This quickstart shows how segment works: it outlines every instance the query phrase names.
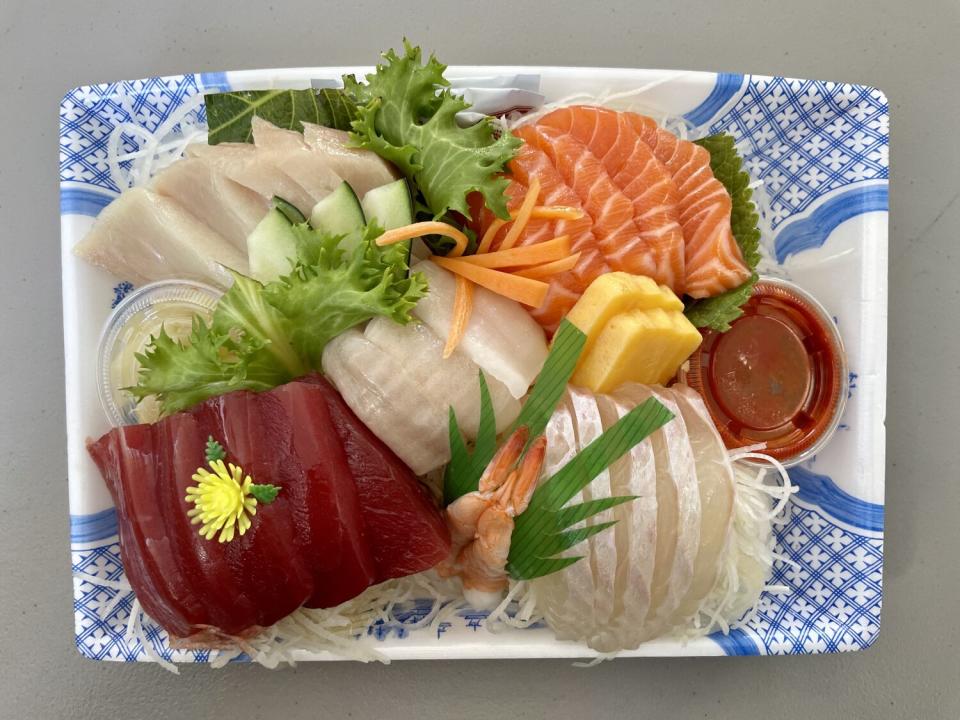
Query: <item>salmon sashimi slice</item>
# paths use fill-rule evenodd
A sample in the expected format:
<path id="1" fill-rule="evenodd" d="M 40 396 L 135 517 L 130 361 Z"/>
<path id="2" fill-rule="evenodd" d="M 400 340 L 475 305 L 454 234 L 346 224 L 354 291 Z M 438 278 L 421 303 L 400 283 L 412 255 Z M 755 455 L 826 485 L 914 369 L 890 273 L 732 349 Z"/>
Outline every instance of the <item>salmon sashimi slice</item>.
<path id="1" fill-rule="evenodd" d="M 520 206 L 534 177 L 540 181 L 539 205 L 572 207 L 581 211 L 582 217 L 575 219 L 553 220 L 538 219 L 530 220 L 518 240 L 517 245 L 529 245 L 550 240 L 561 235 L 569 236 L 572 250 L 582 254 L 573 270 L 550 277 L 547 297 L 540 307 L 532 310 L 531 314 L 548 333 L 554 332 L 562 319 L 573 306 L 593 279 L 611 270 L 602 253 L 598 250 L 591 217 L 583 208 L 579 197 L 568 185 L 549 157 L 531 144 L 524 143 L 509 165 L 512 181 L 507 189 L 508 207 L 513 211 Z M 482 234 L 496 218 L 484 208 L 478 215 L 480 219 L 478 231 Z M 509 227 L 505 227 L 496 235 L 490 250 L 498 249 Z"/>
<path id="2" fill-rule="evenodd" d="M 668 170 L 654 155 L 652 150 L 640 137 L 624 114 L 609 109 L 589 106 L 571 106 L 556 110 L 541 118 L 537 123 L 571 135 L 585 145 L 601 163 L 614 183 L 633 204 L 635 224 L 639 233 L 640 247 L 624 245 L 607 257 L 625 271 L 648 275 L 659 283 L 671 287 L 678 295 L 683 292 L 684 272 L 684 239 L 678 216 L 678 196 L 675 184 Z"/>
<path id="3" fill-rule="evenodd" d="M 671 174 L 679 195 L 679 220 L 683 230 L 685 245 L 685 290 L 688 295 L 697 298 L 713 296 L 742 284 L 751 274 L 732 232 L 730 221 L 732 205 L 731 198 L 723 185 L 714 176 L 710 166 L 710 156 L 707 150 L 689 141 L 681 139 L 661 127 L 651 118 L 634 113 L 623 113 L 637 133 Z"/>
<path id="4" fill-rule="evenodd" d="M 559 172 L 564 181 L 578 196 L 583 208 L 592 220 L 592 231 L 605 254 L 614 253 L 624 244 L 635 244 L 639 233 L 633 220 L 633 205 L 614 184 L 601 163 L 584 144 L 571 135 L 552 128 L 527 124 L 514 132 L 527 143 L 540 150 L 547 156 Z"/>

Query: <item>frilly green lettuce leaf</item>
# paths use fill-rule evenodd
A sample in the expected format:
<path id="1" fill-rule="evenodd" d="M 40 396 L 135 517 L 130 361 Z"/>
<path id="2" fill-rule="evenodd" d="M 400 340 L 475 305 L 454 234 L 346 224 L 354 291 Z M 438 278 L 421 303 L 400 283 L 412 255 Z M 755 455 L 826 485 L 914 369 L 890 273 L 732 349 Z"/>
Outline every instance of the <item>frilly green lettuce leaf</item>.
<path id="1" fill-rule="evenodd" d="M 410 321 L 412 307 L 426 293 L 426 282 L 421 274 L 410 275 L 405 251 L 392 247 L 378 248 L 373 240 L 382 231 L 369 227 L 361 244 L 349 255 L 339 247 L 341 238 L 324 235 L 303 224 L 296 227 L 299 257 L 290 275 L 266 285 L 236 274 L 234 284 L 216 306 L 210 325 L 195 317 L 191 334 L 183 343 L 173 340 L 163 329 L 137 358 L 141 366 L 137 386 L 128 389 L 137 398 L 156 395 L 164 415 L 184 410 L 211 397 L 241 389 L 263 391 L 320 368 L 322 351 L 328 341 L 349 328 L 381 314 L 403 324 Z"/>
<path id="2" fill-rule="evenodd" d="M 499 175 L 522 142 L 507 131 L 497 136 L 489 117 L 467 128 L 458 127 L 455 117 L 457 113 L 468 108 L 469 104 L 452 93 L 443 74 L 446 67 L 432 56 L 423 65 L 420 48 L 405 42 L 405 55 L 401 57 L 391 50 L 384 54 L 385 61 L 361 83 L 353 76 L 344 76 L 344 92 L 358 104 L 358 117 L 352 124 L 352 138 L 358 146 L 368 148 L 392 162 L 418 187 L 430 212 L 438 219 L 450 211 L 469 214 L 466 198 L 472 191 L 480 192 L 489 208 L 500 217 L 508 217 L 505 193 L 509 180 Z"/>

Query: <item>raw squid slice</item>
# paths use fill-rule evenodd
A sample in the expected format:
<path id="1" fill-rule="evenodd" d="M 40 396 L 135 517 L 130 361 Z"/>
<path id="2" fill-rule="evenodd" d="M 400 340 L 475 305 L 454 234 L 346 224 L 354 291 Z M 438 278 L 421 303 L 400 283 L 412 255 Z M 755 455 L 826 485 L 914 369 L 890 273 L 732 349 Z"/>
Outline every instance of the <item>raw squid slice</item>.
<path id="1" fill-rule="evenodd" d="M 458 349 L 490 376 L 505 384 L 515 398 L 523 397 L 542 367 L 547 355 L 547 347 L 543 331 L 520 304 L 478 286 L 474 290 L 473 312 Z M 447 338 L 451 324 L 455 286 L 454 275 L 429 261 L 422 261 L 413 266 L 412 271 L 424 273 L 428 282 L 429 292 L 414 308 L 413 313 L 431 328 L 438 337 Z"/>
<path id="2" fill-rule="evenodd" d="M 562 571 L 532 580 L 532 585 L 538 599 L 538 607 L 559 640 L 580 640 L 593 631 L 593 611 L 594 581 L 589 562 L 584 558 Z M 546 480 L 573 458 L 578 451 L 573 415 L 568 397 L 557 406 L 546 428 L 547 449 L 541 483 Z M 582 548 L 573 548 L 564 552 L 564 556 L 584 555 Z M 568 505 L 574 505 L 584 501 L 582 493 L 569 500 Z"/>
<path id="3" fill-rule="evenodd" d="M 443 411 L 444 422 L 438 428 L 435 421 L 440 411 L 423 398 L 422 391 L 389 356 L 365 337 L 360 329 L 352 328 L 331 341 L 324 350 L 322 361 L 324 371 L 337 388 L 347 404 L 360 419 L 417 474 L 424 474 L 438 467 L 449 459 L 449 443 L 446 428 L 446 410 Z"/>
<path id="4" fill-rule="evenodd" d="M 397 367 L 404 367 L 423 395 L 429 395 L 440 410 L 435 423 L 447 434 L 448 407 L 452 407 L 456 414 L 459 426 L 469 441 L 476 438 L 479 426 L 480 405 L 479 368 L 458 350 L 445 360 L 442 356 L 444 341 L 439 338 L 424 324 L 415 322 L 402 326 L 389 318 L 379 317 L 368 322 L 363 335 L 391 357 Z M 494 378 L 486 378 L 494 411 L 498 433 L 506 429 L 520 414 L 520 402 L 512 396 L 504 385 Z"/>
<path id="5" fill-rule="evenodd" d="M 615 580 L 618 561 L 615 533 L 610 528 L 588 539 L 589 553 L 582 563 L 589 564 L 594 580 L 593 619 L 597 629 L 589 642 L 591 646 L 600 649 L 604 645 L 618 641 L 601 631 L 610 628 L 614 609 Z M 570 386 L 568 396 L 574 418 L 578 449 L 582 451 L 603 433 L 603 425 L 596 398 L 591 392 Z M 612 497 L 610 471 L 604 469 L 583 491 L 583 502 Z M 585 524 L 592 526 L 613 520 L 613 512 L 608 510 L 588 518 Z"/>
<path id="6" fill-rule="evenodd" d="M 227 267 L 243 274 L 249 274 L 248 258 L 232 244 L 173 200 L 141 187 L 127 190 L 104 209 L 88 233 L 74 248 L 74 253 L 85 260 L 137 285 L 168 278 L 185 278 L 198 280 L 227 288 L 233 282 Z"/>
<path id="7" fill-rule="evenodd" d="M 598 644 L 597 649 L 603 651 L 635 647 L 645 639 L 645 621 L 649 610 L 657 540 L 657 516 L 656 469 L 651 441 L 647 439 L 640 443 L 610 468 L 612 494 L 619 496 L 636 496 L 634 500 L 613 509 L 613 516 L 617 523 L 612 530 L 616 538 L 618 562 L 614 596 L 614 615 L 610 630 L 601 634 L 602 644 Z M 605 429 L 609 428 L 632 409 L 633 405 L 624 403 L 614 396 L 598 395 L 597 399 Z"/>
<path id="8" fill-rule="evenodd" d="M 672 624 L 676 626 L 684 624 L 696 614 L 703 600 L 715 584 L 722 554 L 728 551 L 735 497 L 735 487 L 732 467 L 725 447 L 700 396 L 687 386 L 677 385 L 670 389 L 685 422 L 696 465 L 701 511 L 700 539 L 690 588 L 673 617 Z"/>
<path id="9" fill-rule="evenodd" d="M 253 117 L 251 124 L 255 147 L 265 160 L 274 164 L 311 195 L 314 203 L 325 197 L 334 189 L 342 183 L 342 179 L 332 168 L 326 155 L 312 150 L 300 133 L 280 128 L 258 117 Z"/>
<path id="10" fill-rule="evenodd" d="M 686 593 L 692 580 L 693 566 L 699 541 L 700 513 L 696 473 L 685 425 L 676 404 L 662 389 L 628 383 L 614 394 L 637 405 L 652 396 L 657 398 L 676 416 L 651 438 L 657 470 L 658 515 L 657 520 L 658 539 L 650 609 L 648 616 L 650 637 L 660 633 Z"/>
<path id="11" fill-rule="evenodd" d="M 186 155 L 200 160 L 208 164 L 214 171 L 222 174 L 257 193 L 268 201 L 276 195 L 296 206 L 304 215 L 308 215 L 317 199 L 302 186 L 287 174 L 271 159 L 253 145 L 240 143 L 222 143 L 214 146 L 197 144 L 187 146 Z"/>
<path id="12" fill-rule="evenodd" d="M 303 123 L 304 129 L 303 138 L 307 145 L 317 153 L 323 155 L 332 171 L 350 184 L 356 194 L 361 197 L 371 189 L 391 182 L 400 177 L 390 164 L 371 151 L 352 147 L 347 133 L 339 130 L 324 127 L 310 123 Z"/>
<path id="13" fill-rule="evenodd" d="M 157 175 L 149 186 L 154 192 L 174 200 L 225 238 L 243 253 L 247 251 L 246 239 L 270 208 L 264 197 L 216 172 L 207 164 L 197 159 L 185 158 L 174 163 Z"/>

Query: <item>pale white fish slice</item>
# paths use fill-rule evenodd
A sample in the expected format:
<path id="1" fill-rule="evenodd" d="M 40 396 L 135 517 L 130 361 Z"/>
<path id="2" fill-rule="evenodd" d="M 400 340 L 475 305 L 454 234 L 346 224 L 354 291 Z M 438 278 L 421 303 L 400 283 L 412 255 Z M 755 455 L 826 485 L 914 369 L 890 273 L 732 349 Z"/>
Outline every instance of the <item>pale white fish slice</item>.
<path id="1" fill-rule="evenodd" d="M 106 270 L 118 277 L 139 285 L 158 280 L 174 278 L 199 280 L 225 288 L 230 286 L 233 280 L 227 267 L 243 274 L 250 274 L 246 255 L 220 235 L 173 200 L 141 187 L 126 190 L 102 211 L 88 233 L 74 248 L 74 253 L 85 260 Z"/>
<path id="2" fill-rule="evenodd" d="M 497 379 L 507 386 L 514 398 L 524 397 L 543 365 L 548 351 L 543 331 L 520 304 L 480 287 L 475 287 L 471 317 L 458 348 L 490 376 Z M 429 290 L 427 296 L 418 302 L 412 312 L 430 327 L 438 337 L 447 338 L 451 324 L 455 291 L 455 280 L 453 274 L 429 261 L 420 261 L 411 269 L 415 272 L 422 272 L 427 278 Z"/>
<path id="3" fill-rule="evenodd" d="M 270 205 L 264 197 L 216 172 L 207 163 L 195 158 L 184 158 L 172 164 L 155 176 L 149 186 L 154 192 L 174 200 L 225 238 L 243 253 L 247 252 L 247 238 L 269 209 Z"/>
<path id="4" fill-rule="evenodd" d="M 615 583 L 618 559 L 615 534 L 611 528 L 590 537 L 586 545 L 589 549 L 589 556 L 583 562 L 589 561 L 594 581 L 594 595 L 593 630 L 587 642 L 591 647 L 603 651 L 604 647 L 616 642 L 609 632 L 611 626 L 615 602 Z M 573 412 L 578 448 L 580 452 L 603 434 L 603 423 L 595 396 L 589 391 L 574 387 L 568 387 L 568 394 Z M 604 470 L 583 489 L 583 502 L 611 497 L 610 470 Z M 614 520 L 613 511 L 607 510 L 585 520 L 589 527 Z"/>
<path id="5" fill-rule="evenodd" d="M 392 165 L 371 151 L 365 149 L 349 147 L 349 133 L 309 123 L 303 123 L 304 129 L 303 138 L 309 147 L 326 158 L 332 170 L 350 184 L 358 196 L 362 198 L 365 193 L 374 188 L 387 184 L 400 177 Z"/>
<path id="6" fill-rule="evenodd" d="M 593 624 L 593 613 L 594 581 L 588 558 L 584 557 L 577 562 L 561 571 L 533 580 L 532 585 L 537 597 L 537 607 L 560 640 L 582 641 L 591 631 Z M 554 412 L 545 430 L 547 443 L 545 460 L 541 483 L 548 479 L 571 460 L 578 451 L 573 415 L 568 396 L 565 395 Z M 565 557 L 585 555 L 587 548 L 581 545 L 561 553 Z M 577 504 L 585 500 L 581 492 L 568 501 L 568 506 Z"/>
<path id="7" fill-rule="evenodd" d="M 208 164 L 213 170 L 224 175 L 257 193 L 268 201 L 277 195 L 297 207 L 305 216 L 309 214 L 315 202 L 314 197 L 302 186 L 292 178 L 265 153 L 260 151 L 253 145 L 242 143 L 221 143 L 213 146 L 200 144 L 189 145 L 186 151 L 186 156 L 197 158 Z"/>
<path id="8" fill-rule="evenodd" d="M 251 121 L 251 127 L 253 143 L 257 148 L 273 150 L 308 150 L 309 146 L 301 133 L 291 130 L 279 127 L 268 121 L 258 116 L 254 116 Z"/>
<path id="9" fill-rule="evenodd" d="M 417 474 L 424 474 L 440 466 L 449 459 L 449 445 L 446 433 L 425 433 L 424 426 L 429 427 L 437 411 L 427 403 L 419 402 L 419 390 L 383 351 L 364 337 L 361 329 L 353 328 L 333 339 L 324 350 L 322 361 L 323 369 L 354 413 Z"/>
<path id="10" fill-rule="evenodd" d="M 657 544 L 657 512 L 656 469 L 651 441 L 646 439 L 632 449 L 610 468 L 612 494 L 619 496 L 636 496 L 636 499 L 613 508 L 613 515 L 618 524 L 613 527 L 617 543 L 617 569 L 614 614 L 607 637 L 603 638 L 602 652 L 636 648 L 645 638 L 645 621 L 649 610 Z M 635 407 L 632 403 L 624 403 L 614 396 L 598 394 L 597 399 L 606 431 Z"/>
<path id="11" fill-rule="evenodd" d="M 659 398 L 676 417 L 650 437 L 655 459 L 658 509 L 657 516 L 657 543 L 650 605 L 644 635 L 649 639 L 662 632 L 689 586 L 692 578 L 693 564 L 699 540 L 699 498 L 692 455 L 686 436 L 686 429 L 675 403 L 668 398 Z M 636 406 L 655 394 L 651 387 L 631 383 L 622 386 L 614 393 L 617 397 Z"/>
<path id="12" fill-rule="evenodd" d="M 301 133 L 277 127 L 268 121 L 255 116 L 251 122 L 254 145 L 268 161 L 272 162 L 308 192 L 315 203 L 326 196 L 342 182 L 342 178 L 333 170 L 324 154 L 314 152 L 305 141 Z"/>
<path id="13" fill-rule="evenodd" d="M 698 611 L 704 599 L 715 585 L 723 554 L 729 551 L 735 496 L 735 482 L 729 455 L 701 397 L 687 386 L 675 385 L 670 389 L 685 422 L 696 465 L 701 511 L 700 537 L 691 586 L 670 623 L 675 626 L 686 624 Z"/>
<path id="14" fill-rule="evenodd" d="M 440 410 L 436 419 L 437 431 L 448 435 L 448 408 L 453 407 L 460 427 L 468 440 L 476 440 L 479 425 L 480 403 L 479 367 L 457 350 L 446 360 L 442 356 L 445 342 L 436 336 L 427 325 L 415 321 L 403 326 L 384 316 L 369 321 L 364 331 L 365 337 L 386 352 L 398 366 L 405 368 L 424 396 L 428 396 Z M 499 381 L 493 378 L 486 378 L 499 433 L 509 426 L 520 413 L 520 404 Z"/>

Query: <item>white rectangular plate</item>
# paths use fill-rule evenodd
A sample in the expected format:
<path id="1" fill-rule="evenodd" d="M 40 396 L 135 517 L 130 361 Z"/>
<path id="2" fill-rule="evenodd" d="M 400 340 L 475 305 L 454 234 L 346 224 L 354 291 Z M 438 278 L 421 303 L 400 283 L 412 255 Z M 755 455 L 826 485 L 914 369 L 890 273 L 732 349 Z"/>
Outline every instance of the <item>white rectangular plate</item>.
<path id="1" fill-rule="evenodd" d="M 888 112 L 886 98 L 876 89 L 849 84 L 754 76 L 647 70 L 540 67 L 450 67 L 446 76 L 460 82 L 516 74 L 535 76 L 548 102 L 574 95 L 644 91 L 616 102 L 665 117 L 684 117 L 697 137 L 720 131 L 733 134 L 753 181 L 763 231 L 764 272 L 788 278 L 810 291 L 834 314 L 848 351 L 852 389 L 840 430 L 823 453 L 789 472 L 799 490 L 777 530 L 779 560 L 772 583 L 788 587 L 786 594 L 765 593 L 754 618 L 743 628 L 685 643 L 658 640 L 624 655 L 796 654 L 860 650 L 878 637 L 882 592 L 885 391 L 886 387 Z M 70 507 L 76 646 L 83 655 L 100 660 L 143 661 L 152 655 L 141 642 L 124 640 L 133 597 L 123 581 L 115 515 L 107 489 L 86 452 L 84 443 L 110 429 L 98 399 L 95 367 L 98 337 L 111 309 L 133 286 L 79 261 L 71 252 L 103 207 L 136 178 L 130 158 L 113 164 L 108 147 L 130 155 L 175 145 L 181 130 L 203 128 L 204 114 L 197 94 L 207 91 L 310 86 L 311 81 L 335 81 L 343 72 L 367 72 L 370 68 L 303 68 L 153 78 L 78 88 L 67 93 L 60 106 L 60 179 Z M 466 609 L 440 625 L 410 632 L 400 623 L 375 625 L 367 631 L 385 656 L 396 659 L 471 658 L 593 657 L 587 647 L 557 641 L 546 627 L 490 633 L 484 628 L 485 614 Z M 155 653 L 178 662 L 204 662 L 210 652 L 171 650 L 165 632 L 148 622 L 145 637 Z M 423 603 L 409 607 L 409 620 L 424 616 Z"/>

